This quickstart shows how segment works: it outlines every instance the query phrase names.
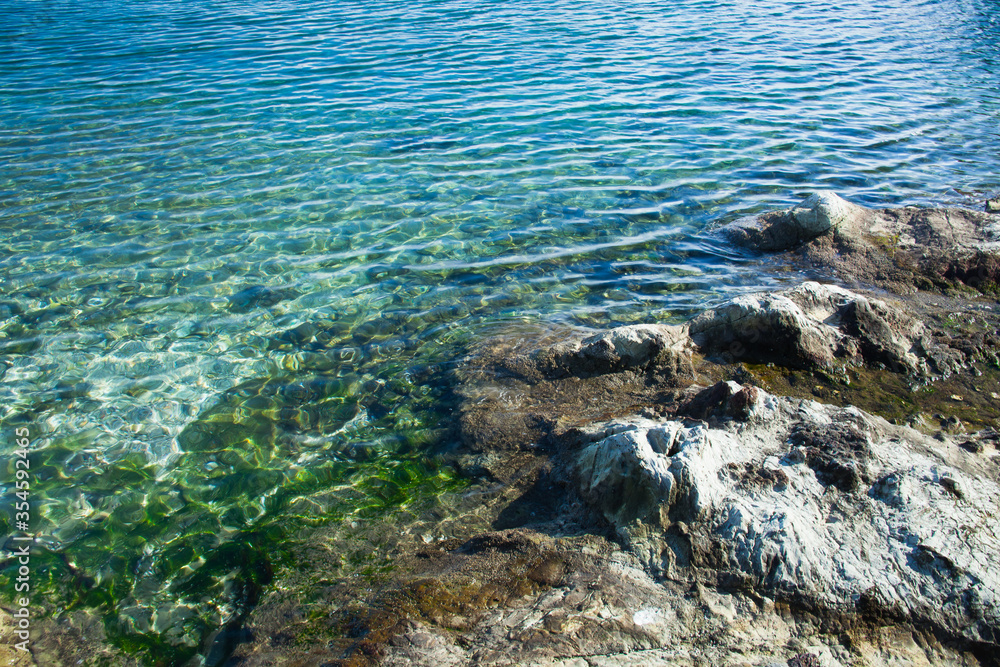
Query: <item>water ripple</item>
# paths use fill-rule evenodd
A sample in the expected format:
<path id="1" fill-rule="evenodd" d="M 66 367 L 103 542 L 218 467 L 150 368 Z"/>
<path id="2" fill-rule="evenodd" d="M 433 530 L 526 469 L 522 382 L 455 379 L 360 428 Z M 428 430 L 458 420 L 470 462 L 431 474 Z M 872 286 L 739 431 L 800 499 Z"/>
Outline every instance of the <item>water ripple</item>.
<path id="1" fill-rule="evenodd" d="M 39 532 L 98 582 L 117 572 L 116 607 L 138 633 L 147 610 L 182 604 L 172 590 L 187 565 L 207 557 L 206 534 L 216 547 L 269 517 L 304 476 L 340 490 L 393 467 L 434 439 L 448 415 L 433 377 L 481 334 L 532 323 L 593 327 L 636 321 L 675 321 L 736 291 L 796 278 L 761 276 L 745 256 L 703 234 L 709 225 L 796 201 L 815 188 L 831 188 L 864 205 L 971 204 L 1000 188 L 998 14 L 996 0 L 651 0 L 572 3 L 567 0 L 460 0 L 271 2 L 7 0 L 0 34 L 0 413 L 6 423 L 34 423 L 39 451 L 72 471 L 76 484 L 40 486 L 51 512 Z M 226 618 L 233 600 L 219 587 L 217 603 L 193 603 L 200 618 Z M 109 551 L 142 555 L 148 576 L 110 557 Z M 106 490 L 111 469 L 122 478 L 120 498 Z M 103 511 L 117 528 L 94 528 Z M 189 540 L 178 521 L 198 529 Z"/>

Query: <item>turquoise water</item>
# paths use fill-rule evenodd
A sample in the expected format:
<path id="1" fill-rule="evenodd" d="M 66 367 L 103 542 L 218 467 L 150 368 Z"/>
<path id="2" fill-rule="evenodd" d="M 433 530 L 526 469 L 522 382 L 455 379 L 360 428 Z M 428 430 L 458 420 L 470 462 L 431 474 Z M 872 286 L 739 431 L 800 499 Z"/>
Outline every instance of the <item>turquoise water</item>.
<path id="1" fill-rule="evenodd" d="M 43 2 L 2 0 L 0 28 L 0 414 L 6 429 L 29 426 L 35 452 L 32 525 L 48 614 L 82 608 L 102 614 L 111 639 L 134 653 L 161 642 L 197 654 L 211 630 L 247 611 L 274 567 L 290 526 L 392 512 L 461 483 L 431 455 L 454 438 L 446 371 L 470 342 L 495 333 L 540 326 L 602 327 L 637 321 L 673 321 L 736 291 L 780 283 L 710 234 L 713 224 L 787 204 L 820 187 L 867 205 L 940 204 L 975 206 L 1000 188 L 1000 4 L 994 0 L 781 1 L 409 2 Z"/>

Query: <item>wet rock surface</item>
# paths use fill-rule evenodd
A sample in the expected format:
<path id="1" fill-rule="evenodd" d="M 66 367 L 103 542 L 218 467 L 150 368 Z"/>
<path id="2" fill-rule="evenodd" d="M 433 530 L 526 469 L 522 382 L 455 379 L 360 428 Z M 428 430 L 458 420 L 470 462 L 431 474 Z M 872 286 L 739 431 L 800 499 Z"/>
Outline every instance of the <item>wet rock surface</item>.
<path id="1" fill-rule="evenodd" d="M 672 396 L 675 388 L 689 383 L 693 376 L 692 357 L 695 347 L 684 327 L 661 325 L 640 325 L 589 336 L 581 332 L 565 332 L 571 339 L 540 348 L 523 347 L 523 339 L 487 341 L 473 351 L 470 363 L 459 372 L 459 392 L 464 399 L 460 418 L 463 442 L 472 451 L 544 448 L 550 444 L 552 436 L 574 425 L 634 412 L 663 402 Z"/>
<path id="2" fill-rule="evenodd" d="M 853 236 L 862 230 L 878 223 L 878 213 L 850 203 L 830 191 L 821 191 L 810 196 L 800 204 L 786 211 L 769 212 L 756 217 L 742 219 L 724 228 L 724 233 L 733 243 L 761 252 L 772 252 L 786 250 L 826 234 L 839 233 Z"/>
<path id="3" fill-rule="evenodd" d="M 729 239 L 847 287 L 810 281 L 790 290 L 739 296 L 680 324 L 630 326 L 603 332 L 563 329 L 521 331 L 479 343 L 455 373 L 460 443 L 446 455 L 471 483 L 446 506 L 417 508 L 380 526 L 328 527 L 312 532 L 298 562 L 248 616 L 245 634 L 227 665 L 693 665 L 997 665 L 1000 652 L 1000 378 L 996 285 L 997 217 L 978 212 L 916 209 L 870 210 L 821 192 L 794 209 L 745 220 L 723 232 Z M 339 553 L 363 535 L 385 568 L 344 574 Z"/>
<path id="4" fill-rule="evenodd" d="M 851 286 L 877 287 L 901 294 L 911 294 L 918 290 L 948 291 L 957 289 L 995 295 L 1000 277 L 1000 218 L 987 212 L 958 209 L 933 209 L 910 207 L 891 209 L 869 209 L 849 203 L 832 193 L 823 191 L 811 196 L 798 206 L 786 211 L 775 212 L 736 222 L 721 230 L 724 237 L 739 245 L 761 253 L 788 252 L 799 267 L 815 272 L 818 277 L 832 278 Z"/>

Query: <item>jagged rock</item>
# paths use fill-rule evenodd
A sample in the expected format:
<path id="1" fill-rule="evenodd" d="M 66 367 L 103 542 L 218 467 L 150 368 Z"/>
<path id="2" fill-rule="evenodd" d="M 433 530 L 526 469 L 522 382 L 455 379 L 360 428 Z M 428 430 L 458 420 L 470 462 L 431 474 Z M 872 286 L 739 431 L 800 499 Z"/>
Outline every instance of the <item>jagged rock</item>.
<path id="1" fill-rule="evenodd" d="M 807 282 L 801 288 L 776 294 L 760 293 L 738 297 L 719 307 L 696 316 L 688 325 L 693 339 L 702 351 L 709 353 L 725 352 L 736 358 L 747 356 L 762 360 L 783 359 L 801 366 L 832 366 L 837 357 L 855 357 L 858 351 L 841 330 L 824 322 L 850 301 L 852 295 L 845 290 Z"/>
<path id="2" fill-rule="evenodd" d="M 924 324 L 881 300 L 871 299 L 839 287 L 808 282 L 799 287 L 775 294 L 759 293 L 739 297 L 719 307 L 696 316 L 689 324 L 690 335 L 703 353 L 724 354 L 730 358 L 779 363 L 785 367 L 830 368 L 846 362 L 885 366 L 924 377 L 951 373 L 960 368 L 964 360 L 962 353 L 938 344 Z"/>
<path id="3" fill-rule="evenodd" d="M 987 200 L 985 204 L 985 211 L 988 213 L 1000 213 L 1000 197 Z"/>
<path id="4" fill-rule="evenodd" d="M 510 450 L 540 444 L 554 432 L 588 421 L 602 420 L 663 403 L 673 390 L 691 384 L 695 375 L 692 358 L 695 351 L 718 362 L 770 362 L 786 368 L 817 370 L 843 377 L 847 366 L 886 369 L 907 378 L 923 380 L 948 376 L 965 368 L 984 347 L 962 339 L 955 344 L 906 312 L 904 307 L 830 285 L 808 282 L 796 288 L 776 293 L 746 294 L 677 326 L 653 324 L 622 327 L 587 337 L 520 351 L 503 340 L 487 341 L 461 370 L 463 404 L 461 420 L 463 439 L 470 448 L 480 451 Z M 749 387 L 726 408 L 729 414 L 750 418 L 758 401 Z M 692 403 L 686 414 L 705 419 L 704 408 Z"/>
<path id="5" fill-rule="evenodd" d="M 590 426 L 574 432 L 574 470 L 583 497 L 605 516 L 649 570 L 678 577 L 688 570 L 733 574 L 761 594 L 787 598 L 818 608 L 859 612 L 862 606 L 876 604 L 898 616 L 973 642 L 1000 645 L 1000 490 L 989 463 L 947 439 L 942 442 L 856 410 L 771 396 L 758 389 L 760 420 L 725 419 L 712 425 L 695 421 L 634 419 Z M 756 470 L 768 472 L 747 483 L 746 476 Z M 739 394 L 736 386 L 728 385 L 730 397 Z"/>

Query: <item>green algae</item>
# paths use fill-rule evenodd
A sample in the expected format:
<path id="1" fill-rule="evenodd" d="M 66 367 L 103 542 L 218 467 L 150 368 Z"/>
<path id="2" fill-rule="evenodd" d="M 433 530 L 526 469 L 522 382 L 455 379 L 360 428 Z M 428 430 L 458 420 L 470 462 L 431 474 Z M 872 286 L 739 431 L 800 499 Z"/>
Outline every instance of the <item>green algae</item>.
<path id="1" fill-rule="evenodd" d="M 142 453 L 131 452 L 109 461 L 95 451 L 91 432 L 55 439 L 32 454 L 32 497 L 37 508 L 35 532 L 51 536 L 32 547 L 34 599 L 52 616 L 87 609 L 102 616 L 109 643 L 149 665 L 180 665 L 206 650 L 206 643 L 220 627 L 238 625 L 279 570 L 294 561 L 295 543 L 311 530 L 331 522 L 379 517 L 405 511 L 415 502 L 462 485 L 455 475 L 426 454 L 426 447 L 442 436 L 439 391 L 411 393 L 361 423 L 357 381 L 338 377 L 298 375 L 244 383 L 227 392 L 177 436 L 181 451 L 167 468 L 150 464 Z M 360 554 L 345 567 L 373 579 L 386 573 L 387 563 L 374 564 Z M 7 559 L 0 574 L 2 591 L 11 591 L 17 563 Z M 65 487 L 72 482 L 77 490 L 75 500 L 66 501 Z M 357 440 L 379 443 L 358 449 Z"/>
<path id="2" fill-rule="evenodd" d="M 304 529 L 351 518 L 381 517 L 425 495 L 441 493 L 460 484 L 452 474 L 420 458 L 386 461 L 385 479 L 367 480 L 368 470 L 378 470 L 377 462 L 330 471 L 314 470 L 279 489 L 271 511 L 241 522 L 229 512 L 220 514 L 218 509 L 187 499 L 178 511 L 168 514 L 148 513 L 138 522 L 131 515 L 136 508 L 122 504 L 101 525 L 85 528 L 58 552 L 35 548 L 32 563 L 38 593 L 52 614 L 87 608 L 102 613 L 109 642 L 150 665 L 180 665 L 198 653 L 205 639 L 226 620 L 238 619 L 256 604 L 263 589 L 272 581 L 276 569 L 294 567 L 295 544 Z M 370 550 L 360 550 L 346 557 L 344 569 L 374 579 L 388 572 L 390 563 L 372 564 Z M 178 622 L 157 631 L 147 612 L 152 605 L 157 612 L 181 610 Z M 348 483 L 354 477 L 348 501 L 328 489 L 332 477 Z M 315 503 L 308 515 L 300 516 L 303 506 L 291 500 L 310 496 Z M 222 541 L 227 521 L 246 527 Z M 15 568 L 12 563 L 3 571 L 1 584 L 11 584 Z M 151 597 L 142 595 L 141 588 L 157 587 Z M 393 482 L 392 494 L 386 493 L 385 480 Z"/>
<path id="3" fill-rule="evenodd" d="M 933 303 L 925 315 L 927 324 L 954 349 L 962 352 L 967 360 L 965 370 L 948 375 L 921 379 L 886 368 L 846 365 L 833 369 L 793 370 L 771 364 L 741 364 L 727 371 L 735 379 L 746 378 L 777 395 L 812 399 L 843 406 L 851 405 L 895 423 L 910 425 L 931 433 L 1000 427 L 1000 362 L 997 333 L 991 305 L 988 301 L 960 299 L 961 311 Z M 968 308 L 986 304 L 987 310 L 978 311 Z"/>

